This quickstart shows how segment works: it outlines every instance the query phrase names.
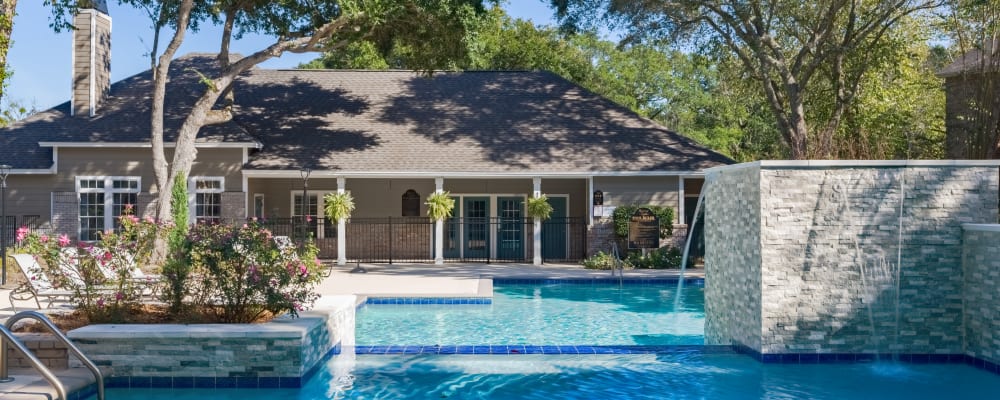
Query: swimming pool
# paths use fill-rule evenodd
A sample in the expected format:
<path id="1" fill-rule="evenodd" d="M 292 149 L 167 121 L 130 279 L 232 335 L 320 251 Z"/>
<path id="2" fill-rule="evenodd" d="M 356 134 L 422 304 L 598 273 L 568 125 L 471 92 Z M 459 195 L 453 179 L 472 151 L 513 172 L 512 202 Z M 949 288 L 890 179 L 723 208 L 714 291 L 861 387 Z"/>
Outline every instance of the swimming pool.
<path id="1" fill-rule="evenodd" d="M 330 360 L 302 389 L 240 390 L 138 390 L 110 389 L 108 399 L 229 399 L 238 400 L 323 399 L 710 399 L 860 399 L 865 398 L 917 400 L 922 399 L 980 399 L 995 398 L 1000 382 L 999 376 L 966 365 L 887 363 L 818 364 L 805 365 L 762 364 L 744 355 L 682 352 L 676 354 L 559 356 L 544 355 L 490 356 L 460 355 L 342 355 Z"/>
<path id="2" fill-rule="evenodd" d="M 571 283 L 543 284 L 495 283 L 492 304 L 440 305 L 404 305 L 366 304 L 357 310 L 356 340 L 357 346 L 456 345 L 691 345 L 703 343 L 704 327 L 704 302 L 703 287 L 691 284 L 686 285 L 677 298 L 677 284 L 620 285 L 612 283 L 575 284 Z"/>

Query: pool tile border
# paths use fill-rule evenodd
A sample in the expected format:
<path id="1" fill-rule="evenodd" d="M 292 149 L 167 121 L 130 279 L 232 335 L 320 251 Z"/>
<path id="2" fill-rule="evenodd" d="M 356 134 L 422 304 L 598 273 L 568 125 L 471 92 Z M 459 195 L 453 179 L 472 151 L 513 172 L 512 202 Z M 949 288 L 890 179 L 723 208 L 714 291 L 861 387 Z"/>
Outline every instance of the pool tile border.
<path id="1" fill-rule="evenodd" d="M 514 277 L 512 278 L 493 278 L 493 284 L 613 284 L 636 285 L 646 285 L 679 284 L 680 277 L 636 278 L 628 278 L 621 279 L 606 277 L 582 278 L 518 278 Z M 685 284 L 690 284 L 698 286 L 704 286 L 704 278 L 698 277 L 683 277 Z"/>
<path id="2" fill-rule="evenodd" d="M 874 362 L 881 359 L 894 359 L 901 362 L 917 364 L 965 364 L 1000 376 L 1000 364 L 965 354 L 908 353 L 895 354 L 887 353 L 883 354 L 867 353 L 785 353 L 781 354 L 769 353 L 761 353 L 745 345 L 736 343 L 730 346 L 734 352 L 748 356 L 762 363 L 800 364 L 839 363 L 861 363 Z"/>
<path id="3" fill-rule="evenodd" d="M 394 345 L 360 346 L 355 347 L 355 353 L 361 355 L 435 354 L 444 355 L 515 355 L 536 354 L 559 355 L 618 354 L 663 354 L 686 353 L 732 353 L 733 349 L 729 346 L 695 345 L 522 345 L 515 345 Z"/>
<path id="4" fill-rule="evenodd" d="M 492 298 L 486 297 L 367 297 L 363 304 L 370 305 L 443 305 L 476 304 L 483 304 L 487 305 L 492 304 Z"/>

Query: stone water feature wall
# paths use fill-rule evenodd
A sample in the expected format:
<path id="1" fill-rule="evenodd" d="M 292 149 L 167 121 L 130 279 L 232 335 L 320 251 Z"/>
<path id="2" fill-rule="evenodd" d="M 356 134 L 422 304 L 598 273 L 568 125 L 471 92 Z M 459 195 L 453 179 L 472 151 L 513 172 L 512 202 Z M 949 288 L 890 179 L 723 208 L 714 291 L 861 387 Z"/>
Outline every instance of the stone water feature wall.
<path id="1" fill-rule="evenodd" d="M 967 355 L 1000 365 L 1000 225 L 967 224 L 963 226 L 965 230 L 963 239 L 964 253 L 963 269 L 964 279 L 964 294 L 965 310 L 964 317 L 965 351 Z"/>
<path id="2" fill-rule="evenodd" d="M 962 223 L 997 221 L 998 181 L 997 162 L 955 162 L 951 161 L 815 162 L 766 161 L 709 169 L 706 190 L 706 344 L 734 344 L 762 354 L 882 353 L 959 354 L 963 352 L 962 306 Z M 893 282 L 873 281 L 871 274 L 862 275 L 861 270 L 884 271 Z M 894 287 L 898 265 L 899 295 Z M 900 199 L 902 203 L 902 226 L 900 222 Z"/>

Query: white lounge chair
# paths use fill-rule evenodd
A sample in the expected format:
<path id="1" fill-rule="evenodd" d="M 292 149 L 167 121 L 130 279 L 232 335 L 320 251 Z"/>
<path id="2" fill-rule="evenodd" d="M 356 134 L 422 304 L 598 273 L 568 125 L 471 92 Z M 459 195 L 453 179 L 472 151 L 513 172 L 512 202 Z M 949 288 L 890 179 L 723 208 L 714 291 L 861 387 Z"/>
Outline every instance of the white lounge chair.
<path id="1" fill-rule="evenodd" d="M 15 254 L 11 256 L 19 266 L 27 281 L 9 293 L 9 298 L 13 311 L 17 312 L 14 300 L 27 300 L 34 299 L 38 308 L 42 309 L 39 299 L 44 298 L 48 301 L 47 308 L 50 308 L 54 302 L 59 300 L 70 301 L 75 294 L 73 290 L 67 290 L 63 288 L 56 288 L 33 255 L 26 254 Z"/>
<path id="2" fill-rule="evenodd" d="M 141 295 L 144 297 L 153 297 L 157 296 L 163 276 L 155 274 L 148 274 L 142 271 L 135 262 L 134 256 L 126 252 L 123 256 L 116 258 L 112 261 L 123 264 L 118 267 L 123 268 L 129 271 L 129 277 L 133 283 L 140 285 L 142 289 Z M 97 262 L 97 267 L 106 280 L 111 281 L 115 281 L 119 279 L 118 274 L 106 263 Z M 99 261 L 104 256 L 105 250 L 93 246 L 90 251 L 92 256 Z"/>

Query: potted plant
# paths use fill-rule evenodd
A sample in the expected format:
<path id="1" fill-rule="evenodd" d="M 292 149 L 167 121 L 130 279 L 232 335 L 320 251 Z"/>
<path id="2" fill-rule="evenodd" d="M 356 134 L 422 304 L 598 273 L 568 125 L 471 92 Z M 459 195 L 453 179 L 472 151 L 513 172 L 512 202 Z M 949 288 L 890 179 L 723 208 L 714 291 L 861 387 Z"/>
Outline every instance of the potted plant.
<path id="1" fill-rule="evenodd" d="M 355 208 L 353 197 L 347 192 L 335 193 L 329 193 L 324 196 L 324 207 L 326 216 L 335 222 L 339 222 L 350 218 L 351 214 Z"/>
<path id="2" fill-rule="evenodd" d="M 450 197 L 450 193 L 446 191 L 442 192 L 435 192 L 429 195 L 425 203 L 428 207 L 427 211 L 428 215 L 432 221 L 441 221 L 451 217 L 455 204 L 454 199 Z"/>
<path id="3" fill-rule="evenodd" d="M 527 207 L 526 207 L 528 216 L 538 221 L 543 221 L 549 219 L 554 208 L 548 203 L 546 195 L 542 194 L 537 197 L 532 197 L 527 200 Z"/>

